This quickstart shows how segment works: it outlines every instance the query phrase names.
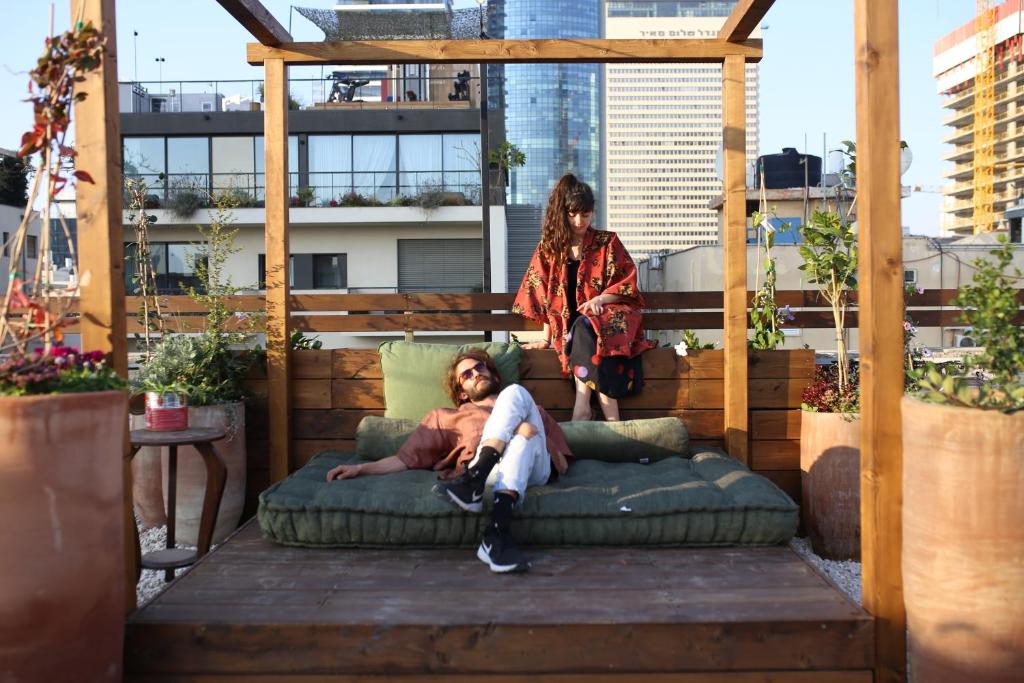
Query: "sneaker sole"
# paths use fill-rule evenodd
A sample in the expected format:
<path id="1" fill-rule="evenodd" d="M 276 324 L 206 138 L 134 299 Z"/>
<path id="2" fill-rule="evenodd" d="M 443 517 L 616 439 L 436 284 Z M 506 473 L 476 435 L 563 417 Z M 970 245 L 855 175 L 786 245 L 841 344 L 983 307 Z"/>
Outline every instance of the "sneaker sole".
<path id="1" fill-rule="evenodd" d="M 479 546 L 477 552 L 478 559 L 489 566 L 490 570 L 495 573 L 521 573 L 526 572 L 529 568 L 529 564 L 499 565 L 493 563 L 482 546 Z"/>
<path id="2" fill-rule="evenodd" d="M 455 496 L 442 484 L 436 484 L 432 490 L 435 496 L 447 502 L 451 502 L 461 509 L 473 513 L 481 513 L 483 510 L 483 504 L 482 500 L 475 503 L 466 503 Z"/>

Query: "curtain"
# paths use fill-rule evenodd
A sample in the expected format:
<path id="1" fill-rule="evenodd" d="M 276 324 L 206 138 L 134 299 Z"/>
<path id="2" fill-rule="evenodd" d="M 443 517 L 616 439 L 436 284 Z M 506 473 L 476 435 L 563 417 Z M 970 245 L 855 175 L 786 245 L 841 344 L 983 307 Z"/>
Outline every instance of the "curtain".
<path id="1" fill-rule="evenodd" d="M 355 191 L 365 196 L 374 196 L 381 201 L 388 201 L 395 196 L 396 139 L 394 135 L 359 135 L 353 137 L 353 164 Z"/>

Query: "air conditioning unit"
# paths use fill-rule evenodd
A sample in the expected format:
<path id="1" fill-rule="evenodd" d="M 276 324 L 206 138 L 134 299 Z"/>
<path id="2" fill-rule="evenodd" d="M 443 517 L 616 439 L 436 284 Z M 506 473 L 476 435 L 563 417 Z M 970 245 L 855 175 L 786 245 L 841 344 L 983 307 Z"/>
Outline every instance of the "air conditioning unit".
<path id="1" fill-rule="evenodd" d="M 214 112 L 214 106 L 213 102 L 205 101 L 201 103 L 201 111 L 206 112 Z"/>
<path id="2" fill-rule="evenodd" d="M 957 348 L 971 348 L 979 346 L 975 341 L 972 328 L 962 328 L 961 330 L 954 332 L 953 339 L 954 346 Z"/>

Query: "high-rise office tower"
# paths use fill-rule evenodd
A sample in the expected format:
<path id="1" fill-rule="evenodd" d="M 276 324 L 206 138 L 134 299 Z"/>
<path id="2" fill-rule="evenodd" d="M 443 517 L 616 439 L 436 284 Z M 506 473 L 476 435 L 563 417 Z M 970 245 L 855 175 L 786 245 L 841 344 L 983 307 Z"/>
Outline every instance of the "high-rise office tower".
<path id="1" fill-rule="evenodd" d="M 949 111 L 943 123 L 952 129 L 943 141 L 952 146 L 942 158 L 952 164 L 943 172 L 948 184 L 944 186 L 941 231 L 943 235 L 968 235 L 974 231 L 975 74 L 979 44 L 974 19 L 937 41 L 934 47 L 933 69 L 938 91 L 944 98 L 943 106 Z M 1024 102 L 1021 97 L 1024 92 L 1024 3 L 1020 0 L 1008 0 L 998 5 L 990 39 L 994 50 L 994 139 L 993 200 L 994 224 L 1002 224 L 1006 210 L 1015 204 L 1024 193 Z"/>
<path id="2" fill-rule="evenodd" d="M 600 64 L 519 64 L 490 68 L 489 72 L 503 81 L 492 80 L 491 102 L 494 109 L 503 106 L 506 139 L 526 154 L 526 165 L 511 171 L 506 202 L 511 206 L 533 205 L 534 210 L 521 211 L 521 220 L 509 218 L 509 286 L 514 290 L 519 284 L 530 254 L 539 239 L 539 212 L 558 178 L 566 172 L 574 172 L 593 187 L 600 200 L 604 193 L 600 176 Z M 601 0 L 490 0 L 488 35 L 503 39 L 596 38 L 600 36 Z"/>
<path id="3" fill-rule="evenodd" d="M 718 242 L 718 214 L 708 204 L 722 192 L 717 160 L 722 142 L 722 99 L 721 64 L 607 64 L 604 75 L 604 109 L 603 164 L 606 226 L 617 232 L 635 259 L 655 252 Z M 659 38 L 714 38 L 737 2 L 733 0 L 605 0 L 605 37 L 613 39 Z M 747 157 L 754 160 L 758 150 L 758 66 L 750 63 L 747 67 Z"/>

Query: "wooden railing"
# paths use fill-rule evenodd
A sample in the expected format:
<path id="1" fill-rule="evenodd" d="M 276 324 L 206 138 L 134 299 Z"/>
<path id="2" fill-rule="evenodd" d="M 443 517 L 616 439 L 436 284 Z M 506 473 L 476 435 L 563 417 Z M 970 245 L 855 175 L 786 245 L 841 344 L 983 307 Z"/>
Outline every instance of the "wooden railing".
<path id="1" fill-rule="evenodd" d="M 405 293 L 401 294 L 299 294 L 291 296 L 292 326 L 304 332 L 423 332 L 461 330 L 494 331 L 519 331 L 540 329 L 540 325 L 509 312 L 514 294 Z M 719 291 L 647 293 L 644 327 L 651 330 L 722 329 L 723 294 Z M 962 324 L 960 310 L 952 308 L 957 289 L 927 290 L 908 297 L 908 311 L 919 327 L 953 326 Z M 788 290 L 775 293 L 778 306 L 791 306 L 794 319 L 785 325 L 792 328 L 832 328 L 832 313 L 818 291 Z M 197 332 L 204 330 L 206 309 L 186 296 L 166 296 L 160 298 L 166 330 L 170 332 Z M 266 299 L 261 295 L 238 295 L 228 301 L 228 309 L 239 315 L 228 324 L 233 329 L 261 328 Z M 137 315 L 143 303 L 139 297 L 126 297 L 128 333 L 142 333 L 144 328 Z M 857 293 L 851 295 L 852 306 L 846 317 L 847 328 L 858 326 Z M 73 303 L 67 332 L 78 332 L 77 304 Z M 1020 291 L 1017 299 L 1024 307 L 1024 291 Z M 754 293 L 748 291 L 748 306 Z M 1024 316 L 1019 316 L 1018 322 L 1024 323 Z"/>

